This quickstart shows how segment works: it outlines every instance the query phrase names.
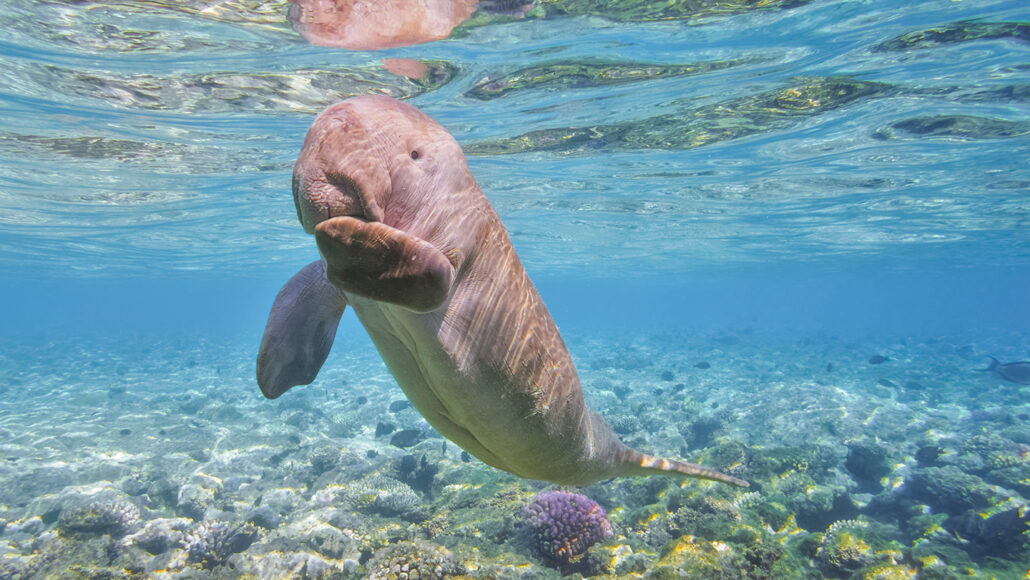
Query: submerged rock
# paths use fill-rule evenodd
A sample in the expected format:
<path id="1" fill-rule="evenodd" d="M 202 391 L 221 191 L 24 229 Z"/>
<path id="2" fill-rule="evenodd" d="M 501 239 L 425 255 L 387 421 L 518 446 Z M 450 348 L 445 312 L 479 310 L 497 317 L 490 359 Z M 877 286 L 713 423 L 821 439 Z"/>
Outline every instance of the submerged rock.
<path id="1" fill-rule="evenodd" d="M 187 562 L 197 564 L 206 569 L 211 569 L 226 563 L 231 555 L 246 550 L 259 536 L 259 530 L 249 523 L 243 524 L 234 524 L 221 521 L 205 521 L 197 524 L 183 535 L 183 540 L 188 556 Z"/>
<path id="2" fill-rule="evenodd" d="M 336 510 L 330 507 L 310 512 L 287 524 L 281 526 L 262 540 L 260 544 L 255 545 L 253 550 L 262 552 L 277 551 L 286 553 L 295 552 L 312 552 L 333 560 L 359 560 L 361 547 L 354 531 L 342 529 L 333 523 L 342 524 Z"/>
<path id="3" fill-rule="evenodd" d="M 730 578 L 739 576 L 740 564 L 737 553 L 730 544 L 717 541 L 713 542 L 687 535 L 681 538 L 663 550 L 661 559 L 651 569 L 649 576 L 659 578 Z"/>
<path id="4" fill-rule="evenodd" d="M 904 492 L 910 497 L 930 506 L 935 510 L 955 515 L 971 510 L 981 510 L 988 507 L 994 503 L 995 493 L 981 478 L 964 472 L 957 467 L 949 465 L 942 467 L 931 467 L 915 469 L 905 481 Z"/>
<path id="5" fill-rule="evenodd" d="M 967 514 L 957 530 L 962 537 L 970 542 L 969 552 L 977 559 L 990 556 L 1013 559 L 1021 558 L 1025 561 L 1030 561 L 1030 512 L 1025 505 L 997 513 L 986 518 L 980 513 L 971 512 Z"/>
<path id="6" fill-rule="evenodd" d="M 915 454 L 915 458 L 919 467 L 926 467 L 937 466 L 939 457 L 945 453 L 943 449 L 935 445 L 920 447 Z"/>
<path id="7" fill-rule="evenodd" d="M 162 554 L 180 546 L 184 545 L 183 540 L 192 523 L 188 518 L 158 518 L 146 522 L 141 530 L 125 538 L 124 542 L 131 545 L 135 545 L 154 555 Z"/>
<path id="8" fill-rule="evenodd" d="M 379 550 L 366 565 L 369 580 L 390 580 L 404 578 L 417 578 L 425 580 L 440 580 L 463 572 L 463 567 L 455 561 L 450 551 L 443 547 L 429 542 L 417 540 L 413 542 L 404 541 L 389 545 Z"/>
<path id="9" fill-rule="evenodd" d="M 826 534 L 817 552 L 817 558 L 821 569 L 831 577 L 847 577 L 859 569 L 873 561 L 874 555 L 870 545 L 849 531 L 835 530 Z"/>
<path id="10" fill-rule="evenodd" d="M 335 468 L 341 463 L 341 454 L 339 448 L 327 445 L 319 447 L 313 450 L 309 456 L 309 460 L 316 475 L 319 475 Z"/>
<path id="11" fill-rule="evenodd" d="M 140 511 L 135 505 L 127 501 L 110 500 L 93 502 L 82 506 L 61 511 L 57 526 L 64 532 L 95 534 L 110 534 L 116 536 L 122 536 L 132 531 L 140 525 Z"/>
<path id="12" fill-rule="evenodd" d="M 275 551 L 243 558 L 232 558 L 233 571 L 243 576 L 264 580 L 325 580 L 341 578 L 357 578 L 359 564 L 355 559 L 337 560 L 326 558 L 306 551 L 286 552 Z"/>
<path id="13" fill-rule="evenodd" d="M 892 466 L 885 447 L 871 443 L 861 443 L 857 442 L 848 445 L 848 453 L 844 466 L 859 484 L 860 490 L 875 492 L 881 491 L 883 487 L 880 480 L 892 472 Z"/>
<path id="14" fill-rule="evenodd" d="M 189 483 L 179 488 L 176 506 L 179 513 L 194 520 L 199 520 L 204 519 L 207 510 L 213 506 L 217 489 L 199 484 Z"/>

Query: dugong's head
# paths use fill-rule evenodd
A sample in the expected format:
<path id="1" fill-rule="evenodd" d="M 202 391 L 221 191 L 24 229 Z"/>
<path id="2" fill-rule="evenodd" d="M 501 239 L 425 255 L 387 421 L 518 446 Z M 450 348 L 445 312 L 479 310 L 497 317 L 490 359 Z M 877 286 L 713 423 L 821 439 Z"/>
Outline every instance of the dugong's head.
<path id="1" fill-rule="evenodd" d="M 459 145 L 445 129 L 415 107 L 385 96 L 362 96 L 343 101 L 330 107 L 318 116 L 308 131 L 293 173 L 293 194 L 299 218 L 306 232 L 312 233 L 317 224 L 331 217 L 350 216 L 366 221 L 381 222 L 403 230 L 428 208 L 441 205 L 450 193 L 468 189 L 474 183 Z"/>

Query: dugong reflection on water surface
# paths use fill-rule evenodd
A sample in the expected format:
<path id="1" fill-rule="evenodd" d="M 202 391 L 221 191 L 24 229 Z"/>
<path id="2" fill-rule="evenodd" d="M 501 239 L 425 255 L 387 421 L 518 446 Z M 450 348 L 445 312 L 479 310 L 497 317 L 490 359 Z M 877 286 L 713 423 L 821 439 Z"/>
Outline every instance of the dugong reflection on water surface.
<path id="1" fill-rule="evenodd" d="M 375 50 L 412 45 L 447 38 L 454 27 L 469 18 L 475 10 L 478 0 L 290 0 L 289 18 L 295 30 L 313 44 L 355 50 Z"/>
<path id="2" fill-rule="evenodd" d="M 350 304 L 408 399 L 435 429 L 485 463 L 525 478 L 580 485 L 620 476 L 651 474 L 679 474 L 748 486 L 742 480 L 697 465 L 647 456 L 622 444 L 607 423 L 585 404 L 576 370 L 557 328 L 524 270 L 499 219 L 469 171 L 459 144 L 440 125 L 412 106 L 387 97 L 369 96 L 342 101 L 323 112 L 309 129 L 294 170 L 292 193 L 304 231 L 314 234 L 322 260 L 311 263 L 287 282 L 274 301 L 258 356 L 257 381 L 264 395 L 275 399 L 293 386 L 311 383 L 329 353 L 343 309 Z"/>

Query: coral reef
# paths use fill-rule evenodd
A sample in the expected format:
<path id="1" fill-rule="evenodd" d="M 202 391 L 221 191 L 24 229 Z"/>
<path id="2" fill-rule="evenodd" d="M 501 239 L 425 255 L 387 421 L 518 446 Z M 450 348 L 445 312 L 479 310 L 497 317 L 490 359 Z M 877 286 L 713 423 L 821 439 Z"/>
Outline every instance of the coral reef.
<path id="1" fill-rule="evenodd" d="M 827 533 L 816 554 L 821 570 L 830 577 L 846 577 L 873 561 L 873 551 L 869 545 L 849 531 L 841 530 Z"/>
<path id="2" fill-rule="evenodd" d="M 124 543 L 137 546 L 154 555 L 162 554 L 182 545 L 187 531 L 193 523 L 188 518 L 158 518 L 146 521 L 141 530 L 125 538 Z"/>
<path id="3" fill-rule="evenodd" d="M 572 568 L 592 545 L 612 535 L 613 531 L 603 508 L 591 499 L 579 494 L 563 491 L 549 491 L 537 495 L 524 509 L 525 521 L 532 533 L 534 550 L 548 563 L 564 571 Z"/>
<path id="4" fill-rule="evenodd" d="M 319 492 L 317 502 L 329 502 L 334 495 L 343 503 L 356 511 L 388 517 L 400 517 L 413 522 L 421 521 L 428 516 L 428 512 L 421 499 L 408 485 L 389 477 L 381 475 L 373 475 L 366 478 L 339 486 L 335 486 Z"/>
<path id="5" fill-rule="evenodd" d="M 257 538 L 259 534 L 258 530 L 251 524 L 233 524 L 220 521 L 205 521 L 197 524 L 186 532 L 183 536 L 183 540 L 188 556 L 188 562 L 198 564 L 204 568 L 209 569 L 225 564 L 231 555 L 247 549 Z"/>
<path id="6" fill-rule="evenodd" d="M 462 567 L 455 562 L 451 552 L 444 547 L 423 541 L 409 542 L 405 541 L 391 544 L 379 550 L 367 564 L 368 576 L 369 580 L 403 580 L 407 579 L 438 580 L 463 573 Z"/>
<path id="7" fill-rule="evenodd" d="M 62 511 L 59 518 L 58 525 L 62 532 L 100 534 L 109 534 L 120 536 L 127 534 L 140 524 L 140 511 L 135 505 L 126 501 L 105 501 L 91 503 L 76 508 Z"/>
<path id="8" fill-rule="evenodd" d="M 561 575 L 668 578 L 895 578 L 1020 577 L 1030 553 L 1025 487 L 1030 407 L 1017 401 L 973 412 L 952 403 L 931 413 L 861 389 L 880 389 L 875 372 L 909 359 L 900 346 L 886 348 L 892 363 L 870 367 L 865 359 L 880 346 L 857 349 L 851 369 L 839 351 L 798 364 L 798 377 L 753 390 L 725 388 L 738 377 L 779 377 L 780 359 L 744 341 L 713 339 L 707 351 L 686 339 L 663 335 L 649 341 L 636 336 L 626 348 L 643 362 L 615 367 L 617 341 L 573 345 L 575 351 L 598 353 L 584 361 L 583 381 L 605 387 L 588 395 L 625 438 L 649 449 L 737 473 L 753 482 L 748 491 L 675 477 L 623 478 L 578 490 L 554 491 L 506 475 L 461 454 L 430 433 L 408 449 L 394 447 L 374 430 L 383 419 L 414 425 L 415 410 L 398 403 L 392 382 L 363 390 L 362 414 L 346 436 L 332 434 L 334 418 L 348 413 L 354 397 L 327 401 L 323 390 L 301 390 L 269 408 L 234 405 L 253 421 L 215 419 L 206 413 L 232 403 L 235 395 L 197 388 L 184 397 L 128 390 L 111 400 L 108 383 L 98 380 L 92 395 L 103 403 L 143 396 L 156 411 L 149 417 L 122 421 L 123 408 L 104 421 L 117 426 L 94 434 L 103 445 L 80 463 L 61 446 L 32 446 L 12 435 L 4 450 L 10 460 L 0 475 L 13 483 L 0 490 L 0 576 L 15 578 L 248 578 L 271 579 L 391 577 L 557 578 Z M 854 381 L 838 389 L 803 381 L 805 369 L 825 370 L 827 357 L 834 360 L 833 380 Z M 25 471 L 45 476 L 32 483 L 19 471 L 41 453 L 54 461 Z M 907 348 L 930 360 L 942 346 L 911 344 Z M 184 404 L 195 413 L 171 425 L 167 418 Z M 694 365 L 701 357 L 721 362 L 701 372 Z M 931 394 L 940 383 L 915 374 Z M 965 388 L 948 393 L 951 399 L 968 402 Z M 162 370 L 168 350 L 147 363 Z M 745 372 L 735 368 L 735 358 L 753 365 Z M 218 360 L 241 358 L 212 349 Z M 198 373 L 212 366 L 180 366 Z"/>

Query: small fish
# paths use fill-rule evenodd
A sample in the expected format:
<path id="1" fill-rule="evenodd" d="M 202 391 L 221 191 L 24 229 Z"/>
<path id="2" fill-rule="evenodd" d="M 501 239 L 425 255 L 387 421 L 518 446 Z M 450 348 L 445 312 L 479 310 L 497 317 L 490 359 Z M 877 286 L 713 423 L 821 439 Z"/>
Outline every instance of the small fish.
<path id="1" fill-rule="evenodd" d="M 712 366 L 709 362 L 705 361 L 702 361 L 695 364 L 694 367 L 700 369 L 708 369 Z"/>
<path id="2" fill-rule="evenodd" d="M 1006 363 L 1002 363 L 994 357 L 990 357 L 992 362 L 988 368 L 980 370 L 993 372 L 1002 378 L 1013 383 L 1030 385 L 1030 361 L 1022 361 Z"/>
<path id="3" fill-rule="evenodd" d="M 404 448 L 412 447 L 422 439 L 423 432 L 417 429 L 406 429 L 394 433 L 391 437 L 390 444 L 397 447 Z"/>
<path id="4" fill-rule="evenodd" d="M 868 359 L 869 364 L 876 365 L 881 364 L 889 360 L 889 358 L 885 356 L 879 355 L 873 355 Z"/>

